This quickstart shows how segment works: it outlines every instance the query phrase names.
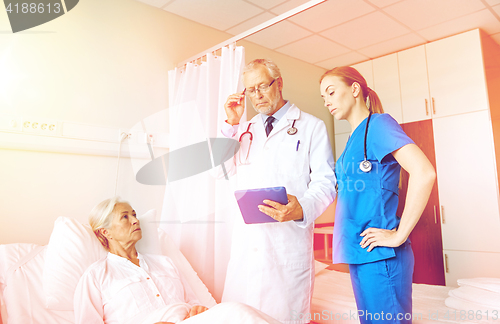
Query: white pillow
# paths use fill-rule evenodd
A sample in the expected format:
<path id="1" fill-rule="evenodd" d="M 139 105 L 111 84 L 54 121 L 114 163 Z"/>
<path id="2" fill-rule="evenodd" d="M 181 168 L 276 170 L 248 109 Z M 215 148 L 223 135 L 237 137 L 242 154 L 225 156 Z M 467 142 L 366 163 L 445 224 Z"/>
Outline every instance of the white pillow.
<path id="1" fill-rule="evenodd" d="M 467 286 L 474 287 L 494 292 L 500 294 L 500 278 L 471 278 L 469 279 L 458 279 L 457 282 L 459 286 Z"/>
<path id="2" fill-rule="evenodd" d="M 160 228 L 158 228 L 158 234 L 162 250 L 162 254 L 168 256 L 176 266 L 195 294 L 202 305 L 210 308 L 211 307 L 216 305 L 217 303 L 206 287 L 185 257 L 175 244 L 168 234 Z"/>
<path id="3" fill-rule="evenodd" d="M 107 255 L 107 252 L 95 236 L 89 225 L 83 225 L 74 219 L 65 217 L 59 217 L 56 220 L 47 248 L 43 273 L 43 286 L 46 297 L 46 307 L 55 310 L 73 310 L 73 295 L 79 280 L 86 269 L 92 264 Z M 139 252 L 154 254 L 161 250 L 157 233 L 156 210 L 150 210 L 145 214 L 137 218 L 141 221 L 142 238 L 139 242 L 144 241 L 140 248 L 138 243 L 137 248 Z"/>
<path id="4" fill-rule="evenodd" d="M 461 286 L 460 288 L 449 290 L 449 296 L 456 297 L 463 300 L 477 304 L 481 306 L 481 308 L 492 309 L 500 309 L 500 294 L 495 292 L 475 287 L 469 286 Z"/>

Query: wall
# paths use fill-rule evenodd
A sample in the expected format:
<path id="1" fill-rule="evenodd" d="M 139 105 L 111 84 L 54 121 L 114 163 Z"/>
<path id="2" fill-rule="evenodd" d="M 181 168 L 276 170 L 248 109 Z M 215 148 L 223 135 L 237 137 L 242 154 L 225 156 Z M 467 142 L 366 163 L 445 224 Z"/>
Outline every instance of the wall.
<path id="1" fill-rule="evenodd" d="M 6 13 L 2 8 L 0 13 L 0 117 L 5 114 L 62 120 L 118 128 L 128 128 L 145 118 L 168 107 L 167 73 L 176 63 L 228 38 L 226 34 L 199 25 L 182 18 L 133 0 L 83 0 L 72 10 L 60 18 L 26 31 L 12 34 Z M 114 190 L 117 159 L 113 157 L 14 150 L 4 147 L 0 151 L 1 164 L 0 173 L 0 244 L 18 242 L 47 243 L 55 219 L 59 216 L 72 216 L 84 222 L 91 208 L 100 201 L 113 195 Z M 130 159 L 126 158 L 121 161 L 118 194 L 129 201 L 140 214 L 154 207 L 161 213 L 164 186 L 149 186 L 136 183 Z"/>
<path id="2" fill-rule="evenodd" d="M 80 123 L 126 129 L 153 114 L 168 108 L 168 89 L 167 71 L 183 60 L 227 39 L 231 36 L 133 0 L 81 0 L 74 9 L 57 19 L 26 31 L 12 34 L 6 12 L 0 9 L 0 116 L 11 115 L 71 121 Z M 98 202 L 113 195 L 117 162 L 116 158 L 108 156 L 54 153 L 39 151 L 14 149 L 0 146 L 1 165 L 0 172 L 0 244 L 19 242 L 46 244 L 57 216 L 72 216 L 85 223 L 89 211 Z M 304 110 L 325 120 L 333 143 L 333 121 L 322 103 L 318 89 L 318 79 L 324 70 L 242 40 L 241 45 L 245 46 L 247 61 L 259 57 L 270 57 L 280 66 L 285 82 L 284 96 Z M 148 186 L 137 183 L 130 158 L 121 158 L 118 195 L 130 201 L 139 214 L 155 207 L 161 214 L 164 186 Z"/>

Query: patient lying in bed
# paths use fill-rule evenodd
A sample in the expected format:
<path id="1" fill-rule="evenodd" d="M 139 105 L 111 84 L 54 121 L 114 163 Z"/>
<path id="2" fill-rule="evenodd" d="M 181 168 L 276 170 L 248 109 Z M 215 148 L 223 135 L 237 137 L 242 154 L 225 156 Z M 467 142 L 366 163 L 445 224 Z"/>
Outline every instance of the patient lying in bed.
<path id="1" fill-rule="evenodd" d="M 134 209 L 127 203 L 114 198 L 103 201 L 92 210 L 89 221 L 93 231 L 101 243 L 109 252 L 107 257 L 96 262 L 87 269 L 79 281 L 74 298 L 74 307 L 76 324 L 128 323 L 132 324 L 175 323 L 229 323 L 233 322 L 244 323 L 247 317 L 249 323 L 279 323 L 266 315 L 246 305 L 232 303 L 218 305 L 209 310 L 200 304 L 195 295 L 168 256 L 141 254 L 136 251 L 135 244 L 143 237 Z"/>

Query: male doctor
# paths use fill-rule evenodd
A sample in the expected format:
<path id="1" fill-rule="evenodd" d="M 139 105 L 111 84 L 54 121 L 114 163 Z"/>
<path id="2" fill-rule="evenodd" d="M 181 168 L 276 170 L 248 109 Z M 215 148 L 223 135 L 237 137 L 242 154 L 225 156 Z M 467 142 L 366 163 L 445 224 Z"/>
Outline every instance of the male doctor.
<path id="1" fill-rule="evenodd" d="M 258 59 L 248 63 L 243 72 L 244 92 L 230 95 L 224 106 L 228 118 L 221 131 L 225 136 L 240 139 L 241 134 L 245 133 L 241 139 L 240 148 L 233 161 L 229 160 L 225 165 L 230 173 L 237 173 L 237 189 L 248 189 L 284 186 L 288 194 L 288 204 L 283 205 L 265 199 L 259 209 L 279 222 L 259 224 L 245 224 L 241 222 L 235 225 L 231 253 L 222 300 L 242 302 L 258 309 L 284 323 L 308 323 L 314 280 L 313 232 L 314 220 L 325 210 L 335 197 L 334 161 L 324 122 L 317 118 L 300 110 L 282 97 L 283 82 L 279 69 L 271 60 Z M 239 124 L 244 108 L 245 95 L 249 98 L 258 114 L 248 122 Z"/>

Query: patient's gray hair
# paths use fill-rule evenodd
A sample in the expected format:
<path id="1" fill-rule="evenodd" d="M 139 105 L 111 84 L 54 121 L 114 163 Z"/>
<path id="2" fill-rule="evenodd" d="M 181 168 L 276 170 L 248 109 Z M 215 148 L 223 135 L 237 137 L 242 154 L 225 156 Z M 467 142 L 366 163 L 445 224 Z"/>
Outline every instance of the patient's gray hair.
<path id="1" fill-rule="evenodd" d="M 109 243 L 107 239 L 99 230 L 102 228 L 109 229 L 111 225 L 113 218 L 113 211 L 116 205 L 120 203 L 126 203 L 130 205 L 128 202 L 123 200 L 119 197 L 115 197 L 104 200 L 93 208 L 90 213 L 89 218 L 89 223 L 94 233 L 102 245 L 109 251 Z"/>
<path id="2" fill-rule="evenodd" d="M 243 71 L 243 75 L 247 72 L 255 69 L 258 65 L 262 65 L 266 67 L 271 77 L 274 79 L 281 77 L 281 74 L 279 69 L 277 65 L 272 61 L 268 59 L 255 59 L 247 64 L 244 68 Z"/>

